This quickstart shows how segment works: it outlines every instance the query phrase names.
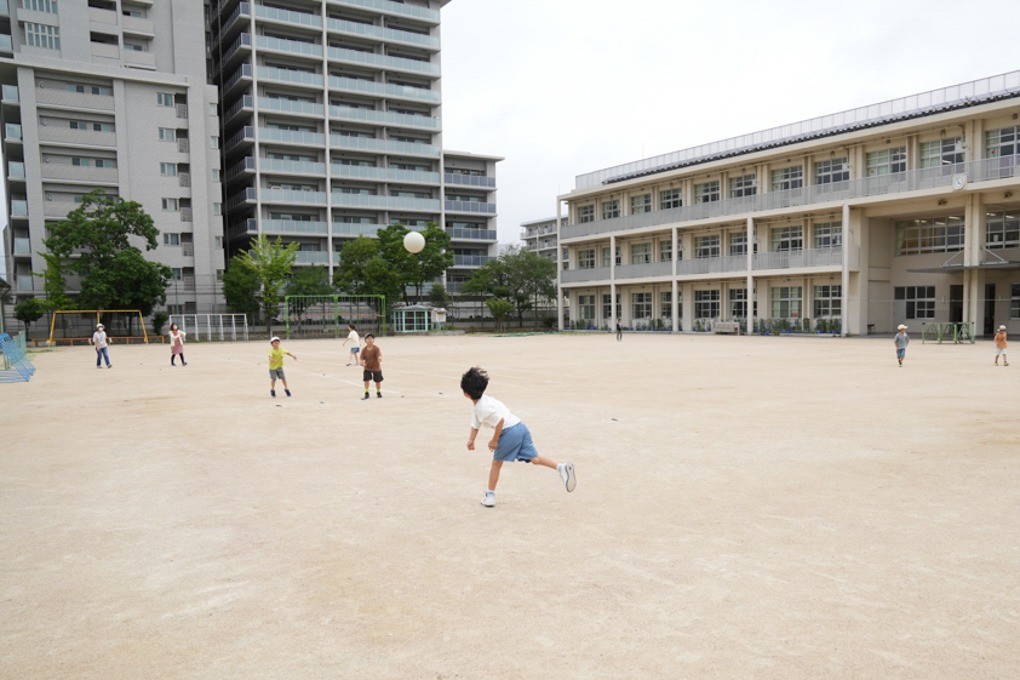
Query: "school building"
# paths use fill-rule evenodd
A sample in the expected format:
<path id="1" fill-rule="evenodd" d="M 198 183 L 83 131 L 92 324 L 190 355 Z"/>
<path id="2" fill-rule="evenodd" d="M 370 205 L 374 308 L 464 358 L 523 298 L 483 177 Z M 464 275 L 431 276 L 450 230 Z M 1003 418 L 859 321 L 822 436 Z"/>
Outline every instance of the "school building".
<path id="1" fill-rule="evenodd" d="M 922 324 L 966 321 L 977 335 L 990 334 L 1000 323 L 1016 333 L 1020 327 L 1020 70 L 715 142 L 578 176 L 574 190 L 558 198 L 560 328 L 606 328 L 621 319 L 625 326 L 679 332 L 707 330 L 736 322 L 746 331 L 820 331 L 851 335 L 894 332 L 900 322 L 920 331 Z"/>

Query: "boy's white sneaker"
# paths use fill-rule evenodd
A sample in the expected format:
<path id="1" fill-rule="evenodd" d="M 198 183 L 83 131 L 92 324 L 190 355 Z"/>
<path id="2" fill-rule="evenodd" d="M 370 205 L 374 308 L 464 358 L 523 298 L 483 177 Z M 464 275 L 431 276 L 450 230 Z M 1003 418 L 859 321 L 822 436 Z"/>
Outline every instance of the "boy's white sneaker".
<path id="1" fill-rule="evenodd" d="M 567 492 L 572 492 L 576 487 L 576 478 L 573 464 L 569 462 L 565 463 L 562 463 L 557 466 L 557 470 L 561 478 L 565 485 Z"/>
<path id="2" fill-rule="evenodd" d="M 495 499 L 494 494 L 490 494 L 486 493 L 480 503 L 486 507 L 495 507 Z"/>

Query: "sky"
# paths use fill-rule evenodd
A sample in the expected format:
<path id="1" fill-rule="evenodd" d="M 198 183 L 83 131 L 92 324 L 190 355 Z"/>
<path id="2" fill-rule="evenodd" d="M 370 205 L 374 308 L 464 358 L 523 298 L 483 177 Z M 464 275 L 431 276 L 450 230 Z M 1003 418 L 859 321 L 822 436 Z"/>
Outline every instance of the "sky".
<path id="1" fill-rule="evenodd" d="M 576 175 L 748 133 L 1020 69 L 1020 50 L 1013 35 L 1020 22 L 1020 2 L 996 0 L 855 0 L 846 3 L 823 0 L 632 0 L 622 3 L 587 0 L 452 0 L 442 11 L 443 145 L 445 149 L 505 157 L 496 167 L 499 242 L 518 243 L 521 223 L 556 215 L 556 197 L 574 189 Z"/>
<path id="2" fill-rule="evenodd" d="M 1020 2 L 1013 0 L 855 0 L 846 3 L 827 0 L 631 0 L 625 3 L 591 0 L 452 0 L 442 11 L 443 145 L 445 149 L 505 157 L 497 166 L 498 235 L 501 243 L 519 243 L 522 222 L 555 216 L 556 197 L 574 189 L 576 175 L 789 123 L 1020 69 L 1020 54 L 1014 34 L 1020 22 Z"/>

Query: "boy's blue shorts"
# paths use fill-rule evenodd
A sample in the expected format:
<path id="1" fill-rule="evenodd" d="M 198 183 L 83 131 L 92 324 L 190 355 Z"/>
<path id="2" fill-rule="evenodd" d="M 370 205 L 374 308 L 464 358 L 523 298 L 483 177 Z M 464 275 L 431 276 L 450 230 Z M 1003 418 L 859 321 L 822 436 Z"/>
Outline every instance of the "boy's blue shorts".
<path id="1" fill-rule="evenodd" d="M 502 431 L 493 455 L 493 459 L 507 462 L 518 461 L 529 462 L 539 454 L 534 445 L 530 431 L 524 423 L 519 423 Z"/>

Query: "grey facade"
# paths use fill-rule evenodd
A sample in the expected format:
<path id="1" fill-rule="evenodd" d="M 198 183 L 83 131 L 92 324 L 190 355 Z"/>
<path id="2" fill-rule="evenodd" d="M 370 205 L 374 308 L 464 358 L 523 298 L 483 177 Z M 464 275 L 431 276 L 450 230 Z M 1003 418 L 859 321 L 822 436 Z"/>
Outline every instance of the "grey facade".
<path id="1" fill-rule="evenodd" d="M 218 122 L 215 87 L 206 84 L 205 17 L 201 3 L 194 0 L 94 0 L 75 2 L 44 0 L 0 1 L 0 112 L 9 228 L 5 231 L 9 274 L 16 297 L 43 296 L 41 277 L 32 275 L 45 269 L 42 253 L 47 222 L 63 218 L 78 205 L 81 196 L 95 189 L 141 203 L 161 232 L 159 248 L 146 256 L 172 268 L 175 280 L 168 289 L 167 307 L 170 312 L 222 311 L 223 303 L 219 279 L 224 268 Z"/>

